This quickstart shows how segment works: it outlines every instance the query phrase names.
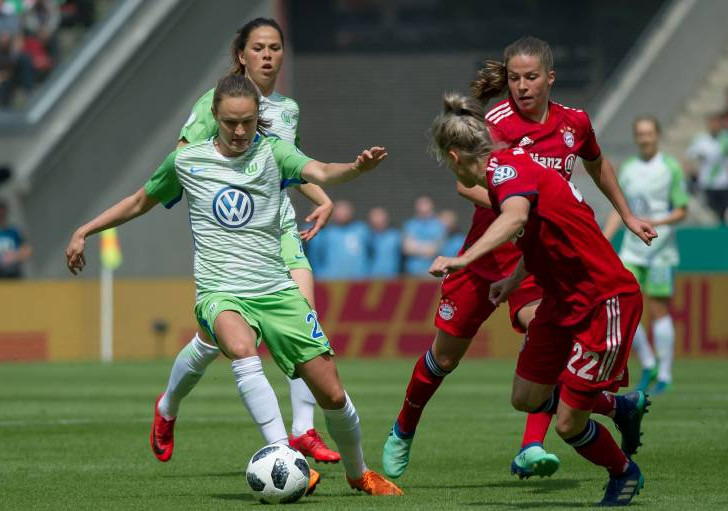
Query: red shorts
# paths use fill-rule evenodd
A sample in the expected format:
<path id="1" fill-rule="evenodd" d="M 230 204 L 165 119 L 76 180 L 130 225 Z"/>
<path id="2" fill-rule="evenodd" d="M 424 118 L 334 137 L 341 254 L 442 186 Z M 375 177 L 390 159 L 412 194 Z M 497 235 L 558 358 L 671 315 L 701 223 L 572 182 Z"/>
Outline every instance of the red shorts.
<path id="1" fill-rule="evenodd" d="M 566 327 L 549 323 L 547 318 L 539 318 L 538 314 L 529 326 L 527 336 L 518 358 L 516 373 L 520 377 L 535 383 L 553 385 L 559 381 L 563 384 L 560 397 L 568 405 L 576 409 L 590 410 L 597 394 L 602 391 L 616 392 L 620 387 L 629 385 L 627 362 L 634 334 L 641 318 L 643 302 L 641 292 L 618 295 L 597 306 L 581 321 L 575 325 Z"/>
<path id="2" fill-rule="evenodd" d="M 490 287 L 493 282 L 465 268 L 444 278 L 442 284 L 441 298 L 435 320 L 435 327 L 455 337 L 470 338 L 474 337 L 481 325 L 485 322 L 495 309 L 489 298 Z M 541 298 L 541 288 L 536 285 L 531 276 L 523 281 L 521 286 L 510 294 L 508 299 L 512 324 L 517 331 L 524 332 L 518 324 L 517 313 L 525 305 Z"/>
<path id="3" fill-rule="evenodd" d="M 517 316 L 519 311 L 525 306 L 535 301 L 541 300 L 543 295 L 543 291 L 541 287 L 537 285 L 533 276 L 531 275 L 524 279 L 519 287 L 509 295 L 508 301 L 509 303 L 509 310 L 512 327 L 519 333 L 525 333 L 525 329 L 521 325 Z"/>

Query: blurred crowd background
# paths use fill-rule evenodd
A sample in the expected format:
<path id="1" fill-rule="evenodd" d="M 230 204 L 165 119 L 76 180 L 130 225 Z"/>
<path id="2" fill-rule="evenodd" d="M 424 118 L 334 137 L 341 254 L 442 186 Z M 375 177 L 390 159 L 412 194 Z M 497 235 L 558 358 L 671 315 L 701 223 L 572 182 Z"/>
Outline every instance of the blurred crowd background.
<path id="1" fill-rule="evenodd" d="M 728 42 L 722 22 L 726 4 L 719 1 L 653 0 L 514 2 L 422 0 L 201 1 L 191 0 L 0 0 L 0 198 L 4 202 L 0 230 L 0 275 L 45 278 L 66 277 L 61 251 L 73 227 L 140 185 L 172 147 L 192 103 L 229 68 L 228 44 L 233 32 L 249 18 L 260 15 L 278 17 L 286 33 L 286 57 L 279 89 L 299 102 L 302 150 L 323 160 L 348 161 L 362 146 L 385 144 L 391 155 L 383 170 L 352 185 L 328 190 L 336 204 L 332 221 L 307 247 L 317 278 L 333 280 L 423 275 L 433 255 L 456 253 L 470 224 L 472 206 L 457 195 L 452 176 L 428 155 L 426 133 L 444 90 L 466 90 L 482 60 L 500 57 L 505 46 L 521 35 L 531 34 L 549 41 L 555 52 L 557 80 L 552 93 L 554 100 L 589 111 L 605 155 L 617 165 L 635 153 L 630 124 L 637 114 L 654 115 L 663 126 L 661 149 L 680 161 L 693 196 L 683 228 L 716 228 L 725 224 L 728 201 Z M 124 227 L 120 233 L 125 258 L 120 277 L 190 276 L 191 252 L 188 227 L 175 212 L 153 212 L 153 220 Z M 574 179 L 602 222 L 611 209 L 577 166 Z M 302 229 L 310 207 L 299 195 L 292 194 Z M 164 257 L 149 257 L 171 247 Z"/>

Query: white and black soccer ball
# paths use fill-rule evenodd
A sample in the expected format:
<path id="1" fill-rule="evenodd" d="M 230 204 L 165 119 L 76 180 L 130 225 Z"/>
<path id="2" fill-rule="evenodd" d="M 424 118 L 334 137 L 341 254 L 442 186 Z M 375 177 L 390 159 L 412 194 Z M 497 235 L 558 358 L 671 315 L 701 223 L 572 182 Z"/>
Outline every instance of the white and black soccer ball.
<path id="1" fill-rule="evenodd" d="M 271 504 L 296 502 L 305 494 L 309 484 L 310 470 L 305 457 L 298 451 L 287 445 L 273 444 L 262 448 L 253 455 L 246 469 L 246 478 L 254 496 L 262 502 Z"/>

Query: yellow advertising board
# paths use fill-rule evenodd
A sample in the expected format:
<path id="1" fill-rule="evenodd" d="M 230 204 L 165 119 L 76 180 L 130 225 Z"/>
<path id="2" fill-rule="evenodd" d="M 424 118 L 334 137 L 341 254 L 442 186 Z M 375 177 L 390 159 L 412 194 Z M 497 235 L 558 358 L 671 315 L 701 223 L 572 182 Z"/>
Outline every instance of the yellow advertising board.
<path id="1" fill-rule="evenodd" d="M 439 302 L 439 283 L 433 280 L 399 279 L 386 281 L 341 282 L 318 283 L 316 293 L 317 307 L 324 329 L 338 355 L 357 357 L 417 357 L 428 348 L 434 336 L 433 320 Z M 35 281 L 0 283 L 0 362 L 40 360 L 90 360 L 99 358 L 99 284 L 93 280 L 69 281 Z M 196 328 L 193 314 L 194 286 L 191 280 L 179 279 L 149 280 L 124 279 L 114 282 L 114 359 L 147 359 L 173 356 L 190 338 Z M 728 274 L 683 274 L 677 278 L 673 307 L 677 336 L 676 351 L 678 356 L 728 356 L 728 316 L 725 305 L 728 295 Z M 481 328 L 467 355 L 473 357 L 516 357 L 522 338 L 510 328 L 507 311 L 503 305 Z"/>

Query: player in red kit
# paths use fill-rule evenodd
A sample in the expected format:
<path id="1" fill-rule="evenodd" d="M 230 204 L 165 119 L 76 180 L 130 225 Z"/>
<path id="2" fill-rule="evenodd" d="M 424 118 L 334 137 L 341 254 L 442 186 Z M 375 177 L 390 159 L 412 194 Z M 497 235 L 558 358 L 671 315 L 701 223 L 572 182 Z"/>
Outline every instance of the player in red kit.
<path id="1" fill-rule="evenodd" d="M 528 37 L 517 41 L 505 49 L 504 63 L 489 61 L 473 84 L 473 94 L 483 101 L 508 89 L 511 97 L 497 105 L 485 117 L 493 135 L 503 144 L 523 147 L 568 178 L 578 156 L 583 158 L 596 182 L 622 215 L 627 226 L 645 239 L 654 232 L 649 225 L 633 216 L 622 195 L 610 163 L 602 157 L 587 115 L 582 111 L 568 108 L 549 101 L 549 92 L 554 81 L 553 54 L 545 42 Z M 435 321 L 437 332 L 432 347 L 417 361 L 400 411 L 383 449 L 383 468 L 388 477 L 399 477 L 407 468 L 415 430 L 425 406 L 447 374 L 456 368 L 482 323 L 493 313 L 494 307 L 487 299 L 491 284 L 512 272 L 521 254 L 512 244 L 508 243 L 474 262 L 461 272 L 446 276 L 442 284 L 442 294 Z M 533 475 L 550 476 L 560 466 L 558 457 L 545 451 L 543 441 L 551 421 L 551 414 L 543 413 L 529 416 L 521 450 L 511 464 L 511 471 L 523 478 Z M 635 453 L 639 444 L 641 416 L 648 403 L 643 393 L 624 396 L 629 402 L 621 403 L 622 399 L 604 393 L 595 405 L 595 412 L 613 417 L 623 435 L 623 446 L 629 454 Z M 530 276 L 508 297 L 511 321 L 516 330 L 524 332 L 533 318 L 543 293 Z M 472 224 L 461 253 L 480 238 L 495 218 L 487 191 L 482 187 L 467 188 L 458 183 L 458 192 L 476 204 Z"/>
<path id="2" fill-rule="evenodd" d="M 642 313 L 642 299 L 637 282 L 624 266 L 598 226 L 593 212 L 575 186 L 556 172 L 536 162 L 521 148 L 497 150 L 482 120 L 482 109 L 474 99 L 455 94 L 445 96 L 445 110 L 434 122 L 432 132 L 435 148 L 465 187 L 486 186 L 497 218 L 477 241 L 458 257 L 437 257 L 429 271 L 436 277 L 458 271 L 513 239 L 523 255 L 514 273 L 505 279 L 491 285 L 490 299 L 498 305 L 517 287 L 529 272 L 543 291 L 543 298 L 527 330 L 526 338 L 518 358 L 511 399 L 514 408 L 523 411 L 555 411 L 557 419 L 556 432 L 584 458 L 607 469 L 610 478 L 601 505 L 628 505 L 645 483 L 639 468 L 616 443 L 607 429 L 590 418 L 593 407 L 605 390 L 611 392 L 628 384 L 627 360 L 633 337 Z"/>
<path id="3" fill-rule="evenodd" d="M 534 160 L 557 171 L 566 179 L 570 179 L 577 157 L 581 158 L 585 169 L 620 214 L 626 226 L 644 240 L 656 234 L 649 224 L 633 215 L 620 189 L 613 166 L 601 153 L 588 116 L 584 111 L 567 107 L 549 100 L 550 90 L 555 80 L 552 51 L 546 42 L 526 36 L 506 48 L 504 62 L 486 61 L 472 85 L 472 95 L 484 102 L 508 90 L 508 98 L 498 103 L 485 114 L 485 120 L 492 138 L 511 147 L 520 147 L 529 152 Z M 552 413 L 542 412 L 528 415 L 520 451 L 511 464 L 511 471 L 522 478 L 534 475 L 550 475 L 558 466 L 558 458 L 544 450 L 543 443 L 552 419 Z M 605 393 L 596 404 L 594 411 L 612 417 L 623 435 L 622 448 L 630 455 L 634 454 L 640 444 L 640 425 L 643 414 L 650 402 L 643 393 L 635 391 L 624 396 L 635 406 L 626 406 Z M 535 315 L 538 298 L 530 306 L 510 312 L 516 330 L 525 330 Z M 468 190 L 460 184 L 458 187 L 462 195 L 470 198 L 485 195 L 485 189 L 478 187 Z M 533 289 L 533 283 L 527 279 L 521 286 Z"/>

